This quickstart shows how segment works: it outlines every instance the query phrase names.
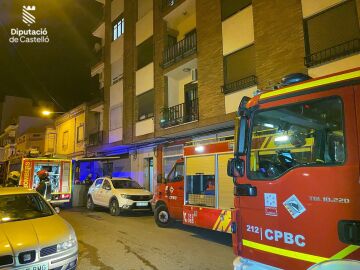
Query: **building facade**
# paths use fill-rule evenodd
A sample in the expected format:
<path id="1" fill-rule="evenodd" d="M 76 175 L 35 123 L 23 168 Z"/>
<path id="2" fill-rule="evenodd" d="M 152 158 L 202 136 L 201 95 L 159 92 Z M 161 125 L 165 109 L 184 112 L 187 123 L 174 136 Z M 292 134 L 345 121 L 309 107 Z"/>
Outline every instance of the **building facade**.
<path id="1" fill-rule="evenodd" d="M 92 34 L 100 39 L 96 45 L 98 57 L 91 71 L 92 76 L 98 76 L 103 95 L 103 102 L 92 110 L 97 113 L 101 124 L 96 132 L 101 132 L 101 143 L 88 149 L 94 156 L 108 156 L 127 153 L 131 166 L 131 176 L 151 191 L 155 188 L 157 175 L 166 176 L 174 162 L 183 155 L 183 144 L 190 140 L 211 137 L 232 136 L 234 127 L 233 120 L 242 96 L 253 96 L 257 90 L 272 90 L 286 74 L 305 73 L 313 78 L 357 67 L 360 62 L 360 32 L 359 24 L 360 0 L 325 0 L 321 1 L 303 0 L 285 0 L 273 2 L 264 0 L 111 0 L 96 0 L 103 5 L 104 17 Z"/>

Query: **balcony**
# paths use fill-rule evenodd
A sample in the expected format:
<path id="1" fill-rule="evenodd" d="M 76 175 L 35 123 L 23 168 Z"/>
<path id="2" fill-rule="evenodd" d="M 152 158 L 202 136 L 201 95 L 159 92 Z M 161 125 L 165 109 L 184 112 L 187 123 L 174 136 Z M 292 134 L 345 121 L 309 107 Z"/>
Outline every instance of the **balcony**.
<path id="1" fill-rule="evenodd" d="M 167 107 L 163 108 L 162 113 L 162 118 L 160 124 L 161 128 L 166 128 L 183 124 L 195 121 L 197 121 L 199 117 L 198 118 L 199 113 L 198 108 L 198 99 L 194 99 L 194 100 L 180 104 L 171 107 Z"/>
<path id="2" fill-rule="evenodd" d="M 251 75 L 251 76 L 246 77 L 236 81 L 228 83 L 222 86 L 221 89 L 222 93 L 227 94 L 234 92 L 238 90 L 247 88 L 253 86 L 257 84 L 257 78 L 255 75 Z"/>
<path id="3" fill-rule="evenodd" d="M 310 67 L 318 65 L 334 60 L 345 57 L 351 55 L 360 51 L 360 39 L 355 39 L 348 41 L 332 47 L 323 50 L 318 52 L 313 53 L 308 55 L 304 58 L 305 66 Z"/>
<path id="4" fill-rule="evenodd" d="M 98 132 L 90 134 L 88 138 L 86 146 L 97 146 L 102 144 L 103 142 L 103 131 L 98 131 Z"/>
<path id="5" fill-rule="evenodd" d="M 194 54 L 197 50 L 197 39 L 196 32 L 193 32 L 185 37 L 184 39 L 169 47 L 164 50 L 163 55 L 163 62 L 162 64 L 163 68 L 169 67 L 171 65 L 177 62 L 178 62 L 188 56 Z"/>

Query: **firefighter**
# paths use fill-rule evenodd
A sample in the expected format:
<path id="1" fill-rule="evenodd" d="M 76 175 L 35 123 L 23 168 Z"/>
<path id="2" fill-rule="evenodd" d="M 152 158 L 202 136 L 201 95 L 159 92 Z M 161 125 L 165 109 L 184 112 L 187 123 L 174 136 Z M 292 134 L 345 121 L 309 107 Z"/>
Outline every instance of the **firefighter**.
<path id="1" fill-rule="evenodd" d="M 84 182 L 85 182 L 85 185 L 90 185 L 88 186 L 92 185 L 93 181 L 92 180 L 92 175 L 93 174 L 89 173 Z"/>
<path id="2" fill-rule="evenodd" d="M 51 187 L 50 182 L 49 175 L 48 171 L 45 170 L 41 170 L 37 172 L 37 176 L 39 177 L 40 182 L 36 189 L 46 200 L 50 200 L 51 194 Z"/>
<path id="3" fill-rule="evenodd" d="M 5 185 L 7 187 L 15 187 L 19 185 L 20 173 L 16 171 L 12 171 L 8 176 L 7 181 Z"/>

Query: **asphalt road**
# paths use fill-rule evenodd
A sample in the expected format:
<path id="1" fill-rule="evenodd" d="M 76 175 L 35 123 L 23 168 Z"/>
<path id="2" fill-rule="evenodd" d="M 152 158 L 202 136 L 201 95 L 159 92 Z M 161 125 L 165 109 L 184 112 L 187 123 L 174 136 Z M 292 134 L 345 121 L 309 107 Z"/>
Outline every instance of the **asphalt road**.
<path id="1" fill-rule="evenodd" d="M 159 228 L 155 223 L 152 215 L 146 214 L 125 214 L 115 217 L 111 216 L 106 210 L 99 210 L 91 212 L 83 208 L 78 209 L 62 210 L 61 214 L 75 229 L 79 244 L 79 261 L 78 270 L 100 269 L 109 270 L 116 269 L 127 270 L 191 270 L 211 270 L 232 269 L 232 262 L 234 258 L 231 245 L 231 235 L 183 225 L 177 222 L 170 228 Z"/>

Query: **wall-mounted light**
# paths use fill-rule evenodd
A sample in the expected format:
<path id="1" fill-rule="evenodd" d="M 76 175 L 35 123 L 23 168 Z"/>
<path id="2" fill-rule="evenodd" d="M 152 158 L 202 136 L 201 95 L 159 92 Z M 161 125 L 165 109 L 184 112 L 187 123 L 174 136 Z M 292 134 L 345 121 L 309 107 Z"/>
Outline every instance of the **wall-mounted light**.
<path id="1" fill-rule="evenodd" d="M 196 146 L 195 149 L 196 152 L 200 153 L 204 151 L 204 146 L 200 145 L 198 146 Z"/>

